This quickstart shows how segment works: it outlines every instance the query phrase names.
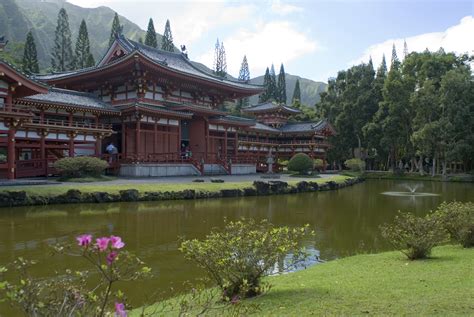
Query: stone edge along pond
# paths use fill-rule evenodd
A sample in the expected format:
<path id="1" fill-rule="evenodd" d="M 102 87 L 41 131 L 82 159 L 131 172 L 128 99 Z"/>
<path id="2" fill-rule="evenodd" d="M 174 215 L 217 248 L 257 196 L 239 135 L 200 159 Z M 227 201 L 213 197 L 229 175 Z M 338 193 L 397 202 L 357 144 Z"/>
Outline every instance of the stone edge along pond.
<path id="1" fill-rule="evenodd" d="M 100 203 L 123 202 L 146 201 L 156 201 L 190 199 L 200 199 L 274 195 L 334 190 L 356 184 L 365 180 L 360 177 L 349 177 L 341 181 L 330 181 L 320 184 L 315 181 L 300 181 L 293 184 L 282 181 L 254 181 L 249 187 L 239 188 L 221 189 L 216 191 L 212 191 L 188 189 L 177 191 L 144 191 L 142 192 L 137 189 L 127 189 L 118 191 L 118 193 L 112 193 L 104 191 L 82 192 L 78 189 L 70 189 L 66 192 L 58 195 L 41 194 L 37 194 L 24 190 L 0 191 L 0 207 L 28 206 L 39 205 L 64 204 L 77 203 Z"/>

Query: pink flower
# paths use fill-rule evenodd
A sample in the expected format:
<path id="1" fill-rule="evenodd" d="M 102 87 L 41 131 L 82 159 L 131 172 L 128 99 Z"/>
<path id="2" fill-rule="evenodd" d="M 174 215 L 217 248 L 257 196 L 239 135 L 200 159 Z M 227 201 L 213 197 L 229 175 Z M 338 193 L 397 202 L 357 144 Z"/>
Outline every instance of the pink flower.
<path id="1" fill-rule="evenodd" d="M 122 317 L 127 317 L 127 313 L 125 309 L 125 305 L 123 303 L 115 302 L 115 316 Z"/>
<path id="2" fill-rule="evenodd" d="M 112 235 L 111 237 L 110 235 L 110 239 L 112 247 L 112 248 L 116 249 L 120 249 L 124 247 L 125 245 L 124 241 L 123 243 L 121 237 Z"/>
<path id="3" fill-rule="evenodd" d="M 110 240 L 108 237 L 104 237 L 96 239 L 96 245 L 100 252 L 105 251 L 108 247 Z"/>
<path id="4" fill-rule="evenodd" d="M 82 234 L 84 235 L 77 236 L 76 239 L 78 243 L 79 246 L 81 246 L 85 247 L 89 245 L 91 243 L 92 239 L 92 235 L 88 234 Z"/>
<path id="5" fill-rule="evenodd" d="M 113 251 L 109 253 L 106 258 L 107 263 L 109 266 L 114 262 L 118 255 L 119 254 L 115 251 Z"/>

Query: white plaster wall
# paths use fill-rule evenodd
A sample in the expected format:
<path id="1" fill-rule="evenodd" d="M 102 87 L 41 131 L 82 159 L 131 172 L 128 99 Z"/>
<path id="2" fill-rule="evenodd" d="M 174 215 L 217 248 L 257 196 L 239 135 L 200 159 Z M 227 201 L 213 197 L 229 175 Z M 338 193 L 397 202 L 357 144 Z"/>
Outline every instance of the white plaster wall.
<path id="1" fill-rule="evenodd" d="M 200 175 L 199 171 L 191 164 L 123 164 L 120 168 L 120 176 L 129 177 L 155 177 L 178 176 L 187 176 Z"/>

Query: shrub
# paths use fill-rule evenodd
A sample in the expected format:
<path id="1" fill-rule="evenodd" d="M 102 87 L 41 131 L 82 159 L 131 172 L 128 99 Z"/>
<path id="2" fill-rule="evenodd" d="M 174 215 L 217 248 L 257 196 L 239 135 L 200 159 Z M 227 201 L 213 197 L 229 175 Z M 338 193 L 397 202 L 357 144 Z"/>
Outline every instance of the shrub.
<path id="1" fill-rule="evenodd" d="M 474 203 L 470 202 L 466 203 L 456 202 L 447 203 L 443 202 L 438 208 L 436 212 L 444 226 L 444 227 L 452 239 L 466 248 L 474 247 Z"/>
<path id="2" fill-rule="evenodd" d="M 381 227 L 382 236 L 387 239 L 397 249 L 403 253 L 411 260 L 427 258 L 430 254 L 433 247 L 445 241 L 447 236 L 446 232 L 443 227 L 441 222 L 438 217 L 429 214 L 424 217 L 418 217 L 410 213 L 399 213 L 392 224 L 386 224 Z"/>
<path id="3" fill-rule="evenodd" d="M 59 273 L 53 278 L 45 279 L 44 277 L 34 278 L 30 275 L 30 268 L 36 262 L 20 258 L 13 263 L 14 268 L 18 273 L 17 282 L 11 283 L 3 280 L 3 275 L 8 271 L 7 267 L 0 267 L 0 298 L 4 298 L 23 311 L 26 316 L 96 316 L 100 317 L 109 316 L 126 316 L 126 298 L 120 290 L 113 292 L 113 286 L 121 282 L 137 280 L 149 276 L 151 269 L 145 266 L 140 259 L 123 249 L 125 245 L 119 236 L 99 237 L 94 240 L 92 235 L 85 234 L 77 237 L 76 244 L 56 245 L 55 252 L 62 254 L 71 255 L 77 259 L 82 259 L 91 265 L 93 272 L 85 271 L 75 271 L 68 269 L 63 273 Z M 98 283 L 91 286 L 90 279 L 94 275 L 98 276 Z"/>
<path id="4" fill-rule="evenodd" d="M 251 219 L 247 220 L 243 219 L 235 222 L 226 222 L 225 228 L 221 231 L 212 231 L 202 242 L 195 239 L 184 241 L 179 249 L 184 253 L 186 258 L 193 261 L 207 272 L 209 276 L 223 292 L 223 299 L 229 300 L 240 296 L 247 298 L 262 293 L 261 278 L 271 273 L 277 263 L 280 269 L 285 270 L 294 267 L 307 259 L 308 255 L 302 245 L 302 240 L 312 233 L 307 226 L 300 228 L 276 227 L 264 220 L 258 223 Z"/>
<path id="5" fill-rule="evenodd" d="M 108 166 L 107 162 L 98 158 L 92 157 L 88 157 L 84 156 L 82 157 L 78 157 L 64 158 L 59 160 L 55 162 L 54 166 L 58 171 L 62 177 L 68 178 L 72 178 L 89 177 L 87 176 L 95 177 L 100 176 Z"/>
<path id="6" fill-rule="evenodd" d="M 288 170 L 292 171 L 297 172 L 300 174 L 305 174 L 309 172 L 313 169 L 313 160 L 307 155 L 303 153 L 297 153 L 290 159 L 287 166 Z"/>
<path id="7" fill-rule="evenodd" d="M 361 172 L 365 170 L 365 161 L 362 160 L 357 158 L 351 158 L 353 159 L 346 160 L 344 163 L 344 165 L 348 168 L 353 171 L 361 171 Z"/>
<path id="8" fill-rule="evenodd" d="M 321 159 L 314 159 L 314 168 L 318 170 L 320 170 L 324 168 L 324 161 Z"/>

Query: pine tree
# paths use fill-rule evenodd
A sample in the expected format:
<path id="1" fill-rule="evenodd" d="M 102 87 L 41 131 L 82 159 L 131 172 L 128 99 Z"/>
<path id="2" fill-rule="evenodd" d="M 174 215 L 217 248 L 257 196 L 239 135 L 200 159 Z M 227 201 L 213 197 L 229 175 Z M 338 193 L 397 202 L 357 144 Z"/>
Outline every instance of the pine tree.
<path id="1" fill-rule="evenodd" d="M 217 76 L 224 77 L 226 76 L 227 72 L 226 55 L 224 46 L 223 42 L 221 43 L 220 44 L 218 38 L 215 45 L 214 66 L 214 72 Z"/>
<path id="2" fill-rule="evenodd" d="M 112 23 L 111 32 L 109 40 L 109 47 L 114 43 L 116 36 L 117 35 L 121 34 L 122 30 L 122 26 L 120 24 L 119 18 L 117 13 L 115 13 L 114 18 Z"/>
<path id="3" fill-rule="evenodd" d="M 299 77 L 296 81 L 294 91 L 293 90 L 292 104 L 299 103 L 301 102 L 301 95 L 300 86 Z"/>
<path id="4" fill-rule="evenodd" d="M 244 55 L 244 56 L 239 73 L 239 75 L 238 79 L 241 81 L 247 82 L 250 80 L 250 76 L 249 67 L 246 55 Z"/>
<path id="5" fill-rule="evenodd" d="M 26 74 L 39 73 L 39 68 L 37 56 L 37 52 L 35 43 L 34 38 L 31 31 L 30 30 L 27 34 L 26 40 L 24 48 L 24 52 L 22 62 L 22 69 Z"/>
<path id="6" fill-rule="evenodd" d="M 91 65 L 90 64 L 95 60 L 90 52 L 90 44 L 89 40 L 87 27 L 86 22 L 82 19 L 80 26 L 75 49 L 75 65 L 77 69 L 81 69 L 87 67 L 94 66 L 95 62 Z"/>
<path id="7" fill-rule="evenodd" d="M 161 48 L 166 51 L 172 52 L 174 51 L 174 47 L 172 34 L 171 31 L 170 24 L 169 20 L 167 20 L 165 25 L 165 29 L 163 35 L 162 42 L 162 46 Z"/>
<path id="8" fill-rule="evenodd" d="M 391 65 L 391 69 L 394 68 L 398 69 L 400 65 L 400 62 L 398 58 L 396 48 L 394 43 L 392 49 Z"/>
<path id="9" fill-rule="evenodd" d="M 405 58 L 407 57 L 409 53 L 407 45 L 406 40 L 404 40 L 404 58 Z"/>
<path id="10" fill-rule="evenodd" d="M 221 77 L 225 77 L 227 73 L 227 69 L 226 54 L 223 41 L 221 44 L 219 52 L 221 64 L 221 70 L 220 75 Z"/>
<path id="11" fill-rule="evenodd" d="M 52 55 L 52 66 L 53 70 L 58 71 L 63 71 L 70 70 L 74 69 L 74 58 L 72 49 L 71 32 L 69 26 L 68 16 L 66 10 L 63 8 L 61 8 L 58 15 L 57 25 L 55 33 L 55 38 L 53 50 Z"/>
<path id="12" fill-rule="evenodd" d="M 153 20 L 151 17 L 150 20 L 148 22 L 148 28 L 146 31 L 145 41 L 145 45 L 147 45 L 153 47 L 158 47 L 158 40 L 156 36 L 155 27 L 153 24 Z"/>
<path id="13" fill-rule="evenodd" d="M 87 59 L 85 67 L 90 67 L 95 66 L 95 60 L 92 54 L 89 54 L 88 58 Z"/>
<path id="14" fill-rule="evenodd" d="M 244 56 L 239 73 L 239 75 L 238 79 L 243 82 L 248 83 L 250 80 L 250 75 L 248 63 L 246 55 L 244 55 Z M 248 106 L 249 104 L 249 98 L 247 97 L 239 100 L 237 104 L 237 111 L 240 112 L 240 108 L 241 109 Z"/>
<path id="15" fill-rule="evenodd" d="M 143 38 L 141 37 L 138 38 L 138 43 L 143 44 Z"/>
<path id="16" fill-rule="evenodd" d="M 279 103 L 286 104 L 287 100 L 286 91 L 286 77 L 284 67 L 282 62 L 280 69 L 279 76 L 278 74 L 277 91 L 277 100 Z"/>
<path id="17" fill-rule="evenodd" d="M 276 74 L 275 71 L 274 66 L 272 63 L 270 70 L 270 81 L 268 89 L 268 96 L 269 100 L 277 100 L 280 98 L 278 97 L 277 84 Z"/>
<path id="18" fill-rule="evenodd" d="M 264 76 L 263 87 L 263 91 L 259 96 L 259 103 L 263 103 L 269 100 L 270 99 L 269 94 L 269 90 L 271 82 L 271 78 L 269 69 L 267 66 L 266 71 Z"/>

